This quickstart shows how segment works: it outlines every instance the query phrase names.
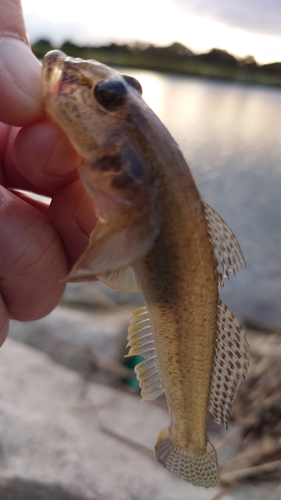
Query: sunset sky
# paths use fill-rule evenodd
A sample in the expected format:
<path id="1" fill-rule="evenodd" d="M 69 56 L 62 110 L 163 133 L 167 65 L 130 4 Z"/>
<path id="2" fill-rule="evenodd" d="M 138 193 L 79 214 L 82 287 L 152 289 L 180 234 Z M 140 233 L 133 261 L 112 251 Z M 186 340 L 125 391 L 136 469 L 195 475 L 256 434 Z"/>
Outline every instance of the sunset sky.
<path id="1" fill-rule="evenodd" d="M 127 43 L 138 41 L 150 42 L 154 44 L 165 45 L 177 41 L 182 43 L 195 52 L 206 52 L 214 47 L 227 50 L 237 56 L 253 55 L 258 62 L 263 63 L 281 61 L 281 0 L 206 0 L 143 0 L 139 2 L 132 0 L 80 0 L 73 2 L 66 0 L 48 0 L 42 3 L 37 0 L 22 0 L 24 15 L 32 43 L 41 37 L 57 43 L 69 40 L 83 44 Z"/>

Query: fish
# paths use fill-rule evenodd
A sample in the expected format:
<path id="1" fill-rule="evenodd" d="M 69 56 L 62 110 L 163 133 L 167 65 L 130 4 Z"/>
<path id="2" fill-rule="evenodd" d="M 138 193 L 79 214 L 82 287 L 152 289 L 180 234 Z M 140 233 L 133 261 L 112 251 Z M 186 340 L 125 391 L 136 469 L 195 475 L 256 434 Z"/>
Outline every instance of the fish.
<path id="1" fill-rule="evenodd" d="M 177 144 L 163 124 L 142 98 L 141 84 L 133 77 L 121 74 L 98 61 L 68 57 L 62 51 L 51 51 L 43 58 L 42 81 L 43 100 L 46 112 L 63 129 L 74 148 L 84 158 L 79 173 L 99 221 L 90 236 L 89 245 L 73 267 L 66 279 L 70 281 L 88 280 L 97 277 L 113 289 L 134 292 L 141 291 L 145 306 L 135 310 L 129 324 L 128 333 L 129 356 L 138 355 L 143 358 L 135 368 L 143 399 L 152 400 L 165 391 L 170 419 L 169 425 L 159 433 L 155 447 L 155 456 L 166 469 L 194 485 L 214 487 L 220 480 L 216 450 L 207 435 L 206 420 L 209 411 L 215 420 L 226 427 L 232 404 L 246 375 L 249 362 L 249 349 L 244 329 L 219 296 L 219 289 L 231 272 L 235 274 L 245 263 L 241 249 L 233 233 L 221 217 L 204 202 L 188 165 Z"/>

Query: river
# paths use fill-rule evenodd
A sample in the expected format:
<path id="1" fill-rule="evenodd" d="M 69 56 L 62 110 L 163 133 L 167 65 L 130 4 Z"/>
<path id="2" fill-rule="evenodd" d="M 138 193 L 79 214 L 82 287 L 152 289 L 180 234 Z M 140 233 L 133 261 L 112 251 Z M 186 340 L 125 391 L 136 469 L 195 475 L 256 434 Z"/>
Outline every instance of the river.
<path id="1" fill-rule="evenodd" d="M 256 86 L 156 73 L 150 71 L 130 70 L 126 69 L 126 73 L 136 77 L 142 83 L 144 99 L 162 120 L 182 149 L 205 200 L 220 214 L 233 230 L 243 250 L 247 265 L 237 276 L 231 276 L 221 293 L 222 298 L 226 303 L 240 318 L 251 317 L 273 324 L 281 324 L 281 89 Z"/>

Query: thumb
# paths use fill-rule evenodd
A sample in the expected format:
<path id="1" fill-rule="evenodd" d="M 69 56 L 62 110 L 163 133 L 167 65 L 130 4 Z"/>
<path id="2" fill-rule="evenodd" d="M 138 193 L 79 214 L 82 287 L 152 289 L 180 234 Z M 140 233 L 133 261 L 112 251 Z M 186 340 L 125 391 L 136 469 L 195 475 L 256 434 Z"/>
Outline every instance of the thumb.
<path id="1" fill-rule="evenodd" d="M 34 122 L 42 117 L 41 92 L 41 65 L 30 50 L 28 38 L 23 18 L 20 0 L 0 0 L 0 63 L 1 67 L 0 82 L 0 93 L 1 97 L 0 106 L 0 121 L 13 125 L 22 126 Z"/>

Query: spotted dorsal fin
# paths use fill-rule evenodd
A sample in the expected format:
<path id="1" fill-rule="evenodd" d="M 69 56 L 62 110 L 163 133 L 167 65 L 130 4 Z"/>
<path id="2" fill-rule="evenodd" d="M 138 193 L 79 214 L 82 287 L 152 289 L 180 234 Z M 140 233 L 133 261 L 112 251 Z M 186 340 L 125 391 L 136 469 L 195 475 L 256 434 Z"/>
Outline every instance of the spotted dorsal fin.
<path id="1" fill-rule="evenodd" d="M 209 233 L 210 241 L 212 245 L 217 263 L 218 282 L 223 287 L 224 282 L 223 281 L 225 277 L 229 278 L 229 272 L 236 274 L 239 268 L 246 264 L 245 262 L 242 251 L 236 238 L 232 231 L 220 216 L 208 205 L 204 203 L 204 211 Z"/>
<path id="2" fill-rule="evenodd" d="M 142 399 L 150 400 L 155 398 L 161 394 L 164 390 L 161 377 L 153 336 L 152 329 L 148 313 L 146 307 L 142 307 L 135 310 L 130 322 L 128 330 L 128 345 L 130 348 L 127 356 L 140 355 L 145 359 L 136 365 L 135 370 L 141 389 Z"/>
<path id="3" fill-rule="evenodd" d="M 218 310 L 218 324 L 216 344 L 213 370 L 210 389 L 209 410 L 216 422 L 222 424 L 226 427 L 231 408 L 240 386 L 246 375 L 249 363 L 249 347 L 246 338 L 246 333 L 235 317 L 223 302 L 219 299 Z"/>

